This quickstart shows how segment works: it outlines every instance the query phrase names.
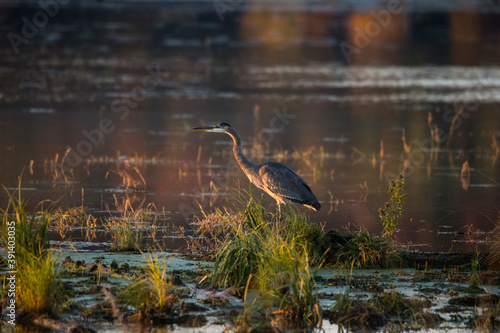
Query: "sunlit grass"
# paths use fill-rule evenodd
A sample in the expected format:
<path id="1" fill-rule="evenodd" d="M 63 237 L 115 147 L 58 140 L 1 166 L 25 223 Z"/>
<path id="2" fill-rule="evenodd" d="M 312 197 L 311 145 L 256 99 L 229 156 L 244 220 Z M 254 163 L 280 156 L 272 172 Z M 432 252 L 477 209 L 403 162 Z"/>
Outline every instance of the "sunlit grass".
<path id="1" fill-rule="evenodd" d="M 299 247 L 293 244 L 285 244 L 278 241 L 278 244 L 274 244 L 264 250 L 263 262 L 258 266 L 259 286 L 259 290 L 262 294 L 260 302 L 263 307 L 269 310 L 277 307 L 273 314 L 278 315 L 283 318 L 280 325 L 282 328 L 301 327 L 314 327 L 321 321 L 321 311 L 319 306 L 314 277 L 317 267 L 311 267 L 309 263 L 309 258 L 307 254 L 307 249 Z"/>
<path id="2" fill-rule="evenodd" d="M 67 148 L 65 152 L 60 157 L 57 153 L 53 159 L 44 159 L 44 170 L 45 174 L 50 174 L 54 181 L 63 183 L 67 187 L 74 183 L 75 177 L 72 168 L 65 167 L 65 161 L 67 157 L 71 150 L 71 148 Z M 30 165 L 30 172 L 33 173 L 33 161 Z"/>
<path id="3" fill-rule="evenodd" d="M 207 212 L 200 206 L 201 216 L 194 216 L 192 226 L 195 232 L 195 236 L 187 239 L 189 253 L 208 256 L 212 259 L 216 259 L 214 257 L 215 251 L 221 247 L 226 240 L 228 233 L 235 229 L 235 225 L 244 219 L 242 212 L 234 212 L 225 207 L 223 211 L 217 207 L 214 208 L 213 212 Z"/>
<path id="4" fill-rule="evenodd" d="M 4 188 L 8 196 L 8 202 L 6 208 L 1 210 L 2 234 L 0 241 L 1 247 L 14 252 L 14 257 L 1 258 L 4 263 L 10 270 L 16 270 L 16 302 L 21 312 L 31 317 L 43 314 L 50 315 L 55 315 L 60 301 L 61 291 L 58 281 L 58 269 L 49 244 L 49 226 L 51 219 L 50 211 L 43 210 L 40 205 L 36 206 L 31 214 L 25 210 L 25 201 L 21 198 L 20 183 L 17 192 L 12 193 Z M 13 221 L 16 229 L 15 238 L 15 247 L 9 244 L 7 234 L 8 226 L 12 226 Z M 15 266 L 7 266 L 12 263 L 6 259 L 15 259 Z"/>
<path id="5" fill-rule="evenodd" d="M 147 255 L 143 254 L 144 259 L 147 264 L 145 272 L 137 281 L 127 288 L 124 291 L 120 296 L 121 301 L 127 306 L 133 307 L 139 316 L 139 319 L 144 320 L 159 312 L 170 313 L 175 302 L 175 298 L 173 294 L 174 289 L 172 284 L 167 278 L 168 261 L 165 257 L 161 257 L 157 254 L 151 253 Z"/>
<path id="6" fill-rule="evenodd" d="M 154 235 L 156 228 L 157 220 L 156 207 L 151 204 L 145 207 L 134 208 L 131 202 L 130 198 L 126 197 L 120 202 L 115 195 L 115 203 L 116 209 L 120 212 L 120 216 L 108 218 L 105 222 L 105 229 L 111 237 L 111 251 L 140 251 L 146 234 Z"/>
<path id="7" fill-rule="evenodd" d="M 146 190 L 147 186 L 146 181 L 141 172 L 138 166 L 136 166 L 134 162 L 126 159 L 121 162 L 116 164 L 116 169 L 108 171 L 106 175 L 106 179 L 111 174 L 117 174 L 121 179 L 121 186 L 127 191 L 142 191 Z"/>
<path id="8" fill-rule="evenodd" d="M 138 251 L 141 249 L 144 231 L 136 226 L 136 222 L 130 218 L 116 218 L 107 220 L 106 229 L 111 235 L 111 251 Z"/>
<path id="9" fill-rule="evenodd" d="M 284 212 L 281 220 L 277 219 L 270 221 L 264 205 L 250 198 L 244 209 L 244 220 L 229 226 L 231 228 L 226 234 L 224 239 L 217 251 L 213 272 L 210 277 L 212 285 L 224 288 L 230 286 L 244 286 L 250 274 L 258 277 L 258 265 L 263 260 L 262 255 L 264 250 L 278 247 L 283 244 L 293 247 L 298 253 L 303 252 L 307 254 L 311 264 L 321 262 L 321 252 L 318 248 L 321 241 L 321 232 L 319 228 L 310 225 L 305 214 L 298 213 L 292 206 Z"/>
<path id="10" fill-rule="evenodd" d="M 259 289 L 261 296 L 253 308 L 275 318 L 274 324 L 281 329 L 288 327 L 314 327 L 320 322 L 321 314 L 315 288 L 314 275 L 322 260 L 322 254 L 320 250 L 321 238 L 321 229 L 310 225 L 306 215 L 297 212 L 292 206 L 285 210 L 280 219 L 270 216 L 261 202 L 257 202 L 250 198 L 244 207 L 242 221 L 238 223 L 229 224 L 230 229 L 217 251 L 214 266 L 208 280 L 212 285 L 219 288 L 242 287 L 248 284 Z"/>
<path id="11" fill-rule="evenodd" d="M 51 223 L 51 227 L 53 230 L 58 232 L 62 239 L 66 239 L 73 232 L 75 228 L 81 228 L 82 236 L 89 241 L 96 238 L 97 226 L 97 218 L 87 213 L 83 206 L 78 206 L 66 208 L 60 207 L 56 209 L 52 216 Z"/>
<path id="12" fill-rule="evenodd" d="M 392 239 L 386 236 L 380 236 L 370 233 L 364 228 L 360 228 L 349 232 L 343 236 L 346 240 L 345 244 L 340 246 L 340 248 L 335 255 L 335 266 L 347 268 L 356 268 L 379 267 L 388 268 L 401 267 L 404 262 L 403 253 L 395 245 Z"/>

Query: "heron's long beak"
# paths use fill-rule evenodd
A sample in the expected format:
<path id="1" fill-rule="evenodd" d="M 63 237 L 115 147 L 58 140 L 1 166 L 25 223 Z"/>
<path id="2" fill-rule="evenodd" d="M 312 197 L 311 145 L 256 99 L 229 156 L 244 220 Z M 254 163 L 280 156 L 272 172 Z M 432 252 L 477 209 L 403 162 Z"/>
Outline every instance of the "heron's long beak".
<path id="1" fill-rule="evenodd" d="M 210 132 L 225 133 L 226 131 L 225 129 L 215 125 L 209 125 L 211 126 L 207 126 L 197 127 L 193 128 L 193 131 L 199 131 Z"/>
<path id="2" fill-rule="evenodd" d="M 191 130 L 195 131 L 208 131 L 214 129 L 214 127 L 215 126 L 212 125 L 208 126 L 196 127 Z"/>

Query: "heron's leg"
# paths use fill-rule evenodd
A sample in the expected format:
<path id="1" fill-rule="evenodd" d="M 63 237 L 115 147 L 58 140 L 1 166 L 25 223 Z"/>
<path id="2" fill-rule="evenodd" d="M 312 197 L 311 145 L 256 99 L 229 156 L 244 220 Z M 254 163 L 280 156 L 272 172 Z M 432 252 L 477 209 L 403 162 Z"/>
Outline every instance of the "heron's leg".
<path id="1" fill-rule="evenodd" d="M 279 201 L 277 201 L 278 211 L 278 217 L 277 221 L 281 221 L 281 205 Z"/>

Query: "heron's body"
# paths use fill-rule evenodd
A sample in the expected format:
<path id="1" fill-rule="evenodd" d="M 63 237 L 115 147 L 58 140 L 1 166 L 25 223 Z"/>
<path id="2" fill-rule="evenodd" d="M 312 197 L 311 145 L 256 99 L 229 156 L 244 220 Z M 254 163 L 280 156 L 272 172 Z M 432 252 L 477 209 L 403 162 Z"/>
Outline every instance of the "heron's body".
<path id="1" fill-rule="evenodd" d="M 276 200 L 278 205 L 293 202 L 301 204 L 309 208 L 318 211 L 321 206 L 308 185 L 303 179 L 287 166 L 283 164 L 275 162 L 268 162 L 257 165 L 249 161 L 242 151 L 242 143 L 241 138 L 237 131 L 227 123 L 223 122 L 215 125 L 194 128 L 193 130 L 224 133 L 230 135 L 233 140 L 233 151 L 236 159 L 242 170 L 253 184 L 267 193 Z"/>

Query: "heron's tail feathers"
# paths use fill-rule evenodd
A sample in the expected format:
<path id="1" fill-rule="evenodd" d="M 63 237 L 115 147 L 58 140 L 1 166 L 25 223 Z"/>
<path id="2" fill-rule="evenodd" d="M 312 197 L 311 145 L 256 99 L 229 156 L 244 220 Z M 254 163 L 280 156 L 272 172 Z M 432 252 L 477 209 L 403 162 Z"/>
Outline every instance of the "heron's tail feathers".
<path id="1" fill-rule="evenodd" d="M 306 207 L 315 211 L 319 211 L 321 207 L 320 203 L 318 202 L 316 198 L 313 199 L 315 200 L 309 200 L 307 201 L 305 200 L 289 199 L 290 201 L 304 205 Z"/>
<path id="2" fill-rule="evenodd" d="M 319 211 L 321 207 L 321 206 L 318 201 L 313 202 L 308 204 L 304 204 L 305 207 L 306 205 L 306 207 L 315 211 Z"/>

